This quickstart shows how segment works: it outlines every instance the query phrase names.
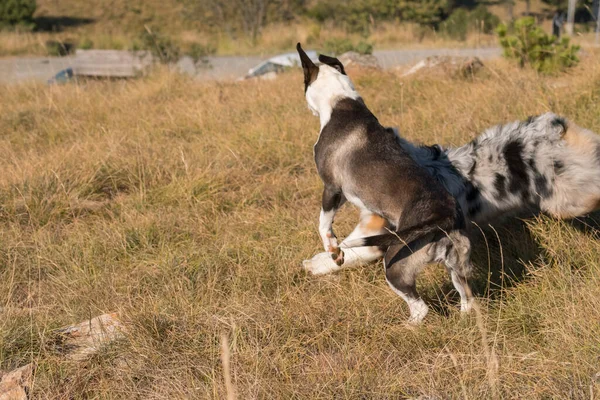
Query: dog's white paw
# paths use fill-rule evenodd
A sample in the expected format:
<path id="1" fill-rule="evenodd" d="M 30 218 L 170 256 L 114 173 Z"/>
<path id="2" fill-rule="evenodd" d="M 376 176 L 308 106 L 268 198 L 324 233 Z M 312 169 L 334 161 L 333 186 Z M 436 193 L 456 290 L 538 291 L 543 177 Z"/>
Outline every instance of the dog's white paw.
<path id="1" fill-rule="evenodd" d="M 470 300 L 462 301 L 461 299 L 460 310 L 463 313 L 467 313 L 471 311 L 473 307 L 473 305 L 474 299 L 468 299 Z"/>
<path id="2" fill-rule="evenodd" d="M 340 269 L 340 265 L 339 267 L 332 258 L 331 253 L 324 252 L 316 255 L 311 259 L 303 261 L 303 268 L 314 275 L 322 275 L 331 273 L 336 271 Z"/>
<path id="3" fill-rule="evenodd" d="M 428 307 L 422 299 L 418 299 L 409 303 L 410 315 L 408 322 L 413 325 L 420 324 L 427 314 L 428 312 Z"/>

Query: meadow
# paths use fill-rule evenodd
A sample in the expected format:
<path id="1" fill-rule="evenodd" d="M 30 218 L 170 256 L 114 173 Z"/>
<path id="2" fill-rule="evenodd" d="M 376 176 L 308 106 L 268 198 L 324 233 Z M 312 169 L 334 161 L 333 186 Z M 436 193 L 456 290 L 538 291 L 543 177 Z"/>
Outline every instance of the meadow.
<path id="1" fill-rule="evenodd" d="M 463 317 L 458 310 L 457 297 L 442 266 L 430 266 L 419 282 L 419 289 L 432 309 L 421 326 L 408 326 L 406 304 L 387 287 L 381 262 L 320 278 L 305 274 L 300 263 L 322 249 L 317 232 L 321 185 L 311 156 L 319 125 L 305 105 L 301 70 L 288 71 L 273 81 L 218 82 L 202 83 L 160 69 L 145 78 L 129 81 L 86 81 L 60 86 L 29 85 L 0 87 L 0 370 L 6 371 L 34 361 L 37 366 L 31 391 L 32 398 L 122 398 L 127 399 L 226 398 L 221 337 L 227 337 L 232 384 L 239 399 L 339 398 L 502 399 L 596 398 L 600 392 L 600 243 L 594 230 L 598 216 L 571 222 L 547 218 L 511 219 L 491 226 L 474 228 L 474 262 L 477 271 L 471 282 L 478 297 L 478 312 Z M 420 142 L 459 146 L 494 124 L 549 111 L 563 114 L 583 126 L 600 133 L 600 52 L 587 52 L 580 65 L 564 76 L 544 77 L 501 60 L 490 62 L 480 74 L 470 79 L 429 73 L 403 78 L 396 72 L 349 71 L 360 93 L 383 124 L 399 126 L 404 137 Z M 117 312 L 126 329 L 123 337 L 84 362 L 65 359 L 56 343 L 56 329 L 106 312 Z M 350 233 L 358 213 L 347 205 L 336 222 L 339 237 Z"/>
<path id="2" fill-rule="evenodd" d="M 471 27 L 465 40 L 454 39 L 441 30 L 404 21 L 392 21 L 370 19 L 368 31 L 353 31 L 331 21 L 320 22 L 307 16 L 297 15 L 293 19 L 282 22 L 270 22 L 262 28 L 259 36 L 253 39 L 237 27 L 207 27 L 205 21 L 195 14 L 194 2 L 185 0 L 124 0 L 101 1 L 90 7 L 88 3 L 75 0 L 37 0 L 37 12 L 38 30 L 33 32 L 15 32 L 0 30 L 0 57 L 55 54 L 47 45 L 47 41 L 57 41 L 75 44 L 79 48 L 129 50 L 142 45 L 140 36 L 146 32 L 146 26 L 168 37 L 183 53 L 190 52 L 194 45 L 199 45 L 218 55 L 269 55 L 293 51 L 295 44 L 299 41 L 312 48 L 323 50 L 329 47 L 327 43 L 348 39 L 355 45 L 363 40 L 372 44 L 376 50 L 402 48 L 463 47 L 498 46 L 495 34 L 484 34 L 476 23 Z M 504 3 L 488 2 L 490 11 L 504 21 L 509 20 Z M 532 11 L 548 13 L 548 5 L 539 0 L 530 0 Z M 525 2 L 517 1 L 514 6 L 514 16 L 520 16 L 525 10 Z M 577 40 L 583 42 L 594 42 L 593 34 L 577 35 Z M 551 32 L 551 19 L 542 21 L 546 32 Z M 226 7 L 227 1 L 221 3 Z"/>

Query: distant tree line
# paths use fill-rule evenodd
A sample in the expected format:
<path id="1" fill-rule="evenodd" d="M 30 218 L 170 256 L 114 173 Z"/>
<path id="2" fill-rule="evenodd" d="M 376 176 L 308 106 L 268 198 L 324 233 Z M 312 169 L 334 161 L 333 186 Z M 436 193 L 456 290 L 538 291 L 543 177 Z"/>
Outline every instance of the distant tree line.
<path id="1" fill-rule="evenodd" d="M 450 25 L 455 25 L 470 18 L 466 13 L 478 9 L 476 18 L 485 20 L 486 31 L 490 30 L 487 25 L 498 23 L 486 13 L 486 5 L 505 5 L 510 16 L 516 18 L 512 10 L 516 0 L 311 0 L 178 0 L 184 3 L 186 16 L 204 29 L 223 31 L 231 33 L 241 31 L 251 38 L 256 38 L 263 27 L 270 23 L 290 21 L 301 17 L 313 19 L 320 22 L 329 21 L 350 32 L 368 33 L 371 28 L 381 21 L 392 21 L 411 22 L 437 30 L 449 25 L 444 23 L 458 10 L 462 10 Z M 550 12 L 557 8 L 566 8 L 567 0 L 543 0 Z M 593 0 L 578 0 L 580 14 L 593 7 Z M 526 2 L 526 10 L 530 9 L 530 0 L 518 0 Z"/>
<path id="2" fill-rule="evenodd" d="M 36 9 L 36 0 L 0 0 L 0 29 L 12 27 L 20 27 L 28 29 L 32 29 L 34 27 L 33 20 L 33 15 Z"/>

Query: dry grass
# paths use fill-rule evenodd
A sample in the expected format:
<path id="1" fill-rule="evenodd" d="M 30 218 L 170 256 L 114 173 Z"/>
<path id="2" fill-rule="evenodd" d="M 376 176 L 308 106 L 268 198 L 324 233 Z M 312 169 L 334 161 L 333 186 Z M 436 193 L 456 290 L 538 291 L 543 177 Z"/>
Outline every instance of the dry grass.
<path id="1" fill-rule="evenodd" d="M 465 41 L 458 41 L 432 29 L 408 23 L 374 21 L 370 28 L 371 33 L 365 37 L 360 34 L 351 34 L 332 23 L 319 24 L 312 20 L 300 18 L 294 23 L 275 23 L 265 27 L 255 42 L 240 32 L 206 32 L 189 13 L 183 2 L 174 0 L 116 0 L 109 2 L 99 2 L 91 8 L 87 2 L 68 0 L 39 0 L 36 16 L 48 18 L 69 18 L 73 26 L 68 26 L 61 32 L 20 33 L 0 32 L 0 56 L 35 55 L 47 55 L 46 40 L 56 40 L 90 44 L 96 49 L 131 49 L 139 41 L 138 37 L 144 30 L 144 25 L 148 25 L 165 33 L 186 52 L 195 43 L 208 45 L 220 55 L 269 55 L 293 50 L 299 40 L 313 48 L 322 49 L 329 39 L 350 38 L 355 44 L 365 40 L 373 44 L 375 49 L 404 48 L 451 48 L 497 46 L 497 36 L 471 32 Z M 489 9 L 503 20 L 508 20 L 506 5 L 491 2 Z M 531 10 L 535 12 L 548 11 L 549 7 L 540 0 L 531 0 Z M 514 16 L 519 17 L 525 10 L 525 1 L 517 1 L 514 7 Z M 576 37 L 576 41 L 588 45 L 594 42 L 591 34 L 585 34 L 583 38 Z M 547 32 L 551 32 L 551 20 L 545 20 L 543 26 Z"/>
<path id="2" fill-rule="evenodd" d="M 289 24 L 273 24 L 266 27 L 255 42 L 241 34 L 231 35 L 224 33 L 214 33 L 210 34 L 191 29 L 173 30 L 167 33 L 184 52 L 193 44 L 197 43 L 210 46 L 219 55 L 248 55 L 261 54 L 266 55 L 292 51 L 299 40 L 313 47 L 323 49 L 327 40 L 349 38 L 354 44 L 366 40 L 379 50 L 389 48 L 434 48 L 438 47 L 451 48 L 493 46 L 497 45 L 497 38 L 493 35 L 471 33 L 465 41 L 453 40 L 432 30 L 407 23 L 403 24 L 385 23 L 378 24 L 366 38 L 358 34 L 350 34 L 329 24 L 320 25 L 312 22 Z M 0 56 L 33 55 L 47 55 L 46 41 L 51 40 L 67 41 L 76 43 L 91 42 L 94 49 L 132 49 L 137 40 L 141 30 L 122 30 L 115 28 L 105 30 L 99 22 L 97 25 L 72 29 L 57 33 L 40 32 L 30 33 L 0 32 Z"/>
<path id="3" fill-rule="evenodd" d="M 462 319 L 457 310 L 456 297 L 441 267 L 432 267 L 420 282 L 421 291 L 434 309 L 420 328 L 406 327 L 406 305 L 386 285 L 381 263 L 324 277 L 307 276 L 300 268 L 301 261 L 320 250 L 317 228 L 320 188 L 311 154 L 319 122 L 305 109 L 300 72 L 293 71 L 272 82 L 200 83 L 162 72 L 139 81 L 91 82 L 61 86 L 10 86 L 0 88 L 0 222 L 0 369 L 10 369 L 34 360 L 38 365 L 32 394 L 37 398 L 224 398 L 235 391 L 238 398 L 398 398 L 425 395 L 441 398 L 587 398 L 600 390 L 594 383 L 600 349 L 600 241 L 572 225 L 543 218 L 500 225 L 476 235 L 474 261 L 479 274 L 472 281 L 480 299 L 480 313 Z M 474 81 L 425 76 L 404 80 L 391 73 L 355 74 L 355 83 L 382 123 L 400 126 L 407 137 L 426 142 L 463 143 L 490 124 L 551 110 L 566 114 L 584 126 L 600 131 L 600 56 L 592 54 L 569 76 L 542 78 L 499 61 Z M 52 329 L 93 316 L 118 310 L 128 335 L 87 362 L 66 361 L 58 354 Z M 347 206 L 339 221 L 339 234 L 348 234 L 357 215 Z"/>

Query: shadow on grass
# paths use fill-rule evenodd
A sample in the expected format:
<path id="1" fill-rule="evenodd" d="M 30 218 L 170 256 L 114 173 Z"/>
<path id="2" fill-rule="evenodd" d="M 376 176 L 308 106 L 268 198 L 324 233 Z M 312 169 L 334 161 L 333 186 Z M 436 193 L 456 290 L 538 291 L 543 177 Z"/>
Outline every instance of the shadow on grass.
<path id="1" fill-rule="evenodd" d="M 64 16 L 42 16 L 34 18 L 37 31 L 48 32 L 60 32 L 67 28 L 72 28 L 81 26 L 89 24 L 95 22 L 95 20 L 91 18 L 83 18 Z"/>

